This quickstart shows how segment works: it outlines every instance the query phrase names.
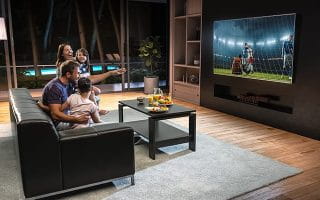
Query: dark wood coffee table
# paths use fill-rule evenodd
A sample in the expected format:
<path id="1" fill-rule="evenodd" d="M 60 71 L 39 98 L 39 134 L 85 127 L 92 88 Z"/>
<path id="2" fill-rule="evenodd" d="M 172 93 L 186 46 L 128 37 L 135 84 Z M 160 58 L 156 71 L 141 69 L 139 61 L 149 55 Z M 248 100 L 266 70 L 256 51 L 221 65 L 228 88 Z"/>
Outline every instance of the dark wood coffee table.
<path id="1" fill-rule="evenodd" d="M 189 143 L 189 149 L 195 152 L 196 148 L 196 111 L 191 109 L 186 108 L 182 106 L 174 105 L 169 106 L 169 110 L 165 112 L 161 113 L 153 113 L 144 108 L 149 105 L 144 100 L 144 104 L 138 104 L 137 100 L 125 100 L 123 101 L 119 101 L 118 107 L 119 115 L 119 122 L 122 122 L 129 126 L 131 126 L 134 130 L 136 132 L 147 140 L 149 145 L 149 157 L 155 160 L 155 152 L 156 148 L 184 143 Z M 129 107 L 135 110 L 145 114 L 149 116 L 147 120 L 143 120 L 128 122 L 123 122 L 123 107 Z M 184 116 L 189 116 L 189 133 L 160 121 L 162 120 L 181 117 L 186 117 Z"/>

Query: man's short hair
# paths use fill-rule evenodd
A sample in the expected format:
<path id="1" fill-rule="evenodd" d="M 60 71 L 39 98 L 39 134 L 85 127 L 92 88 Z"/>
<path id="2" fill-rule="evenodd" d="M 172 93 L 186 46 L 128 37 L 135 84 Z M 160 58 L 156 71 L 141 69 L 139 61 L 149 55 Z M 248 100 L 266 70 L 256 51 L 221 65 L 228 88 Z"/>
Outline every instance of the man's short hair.
<path id="1" fill-rule="evenodd" d="M 78 82 L 78 88 L 81 94 L 82 93 L 89 92 L 91 90 L 92 84 L 90 79 L 83 77 L 79 79 Z"/>
<path id="2" fill-rule="evenodd" d="M 61 72 L 61 76 L 65 76 L 68 71 L 71 74 L 73 74 L 73 72 L 75 68 L 80 66 L 80 64 L 76 61 L 72 60 L 68 60 L 64 62 L 63 62 L 60 67 Z"/>

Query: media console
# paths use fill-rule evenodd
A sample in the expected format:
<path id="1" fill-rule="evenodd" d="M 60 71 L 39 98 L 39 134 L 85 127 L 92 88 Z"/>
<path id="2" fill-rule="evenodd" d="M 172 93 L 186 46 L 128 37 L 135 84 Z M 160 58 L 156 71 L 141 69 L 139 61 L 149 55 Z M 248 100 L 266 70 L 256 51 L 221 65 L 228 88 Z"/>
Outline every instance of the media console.
<path id="1" fill-rule="evenodd" d="M 251 92 L 246 91 L 242 89 L 243 90 L 232 90 L 232 87 L 230 86 L 215 84 L 214 87 L 214 96 L 217 97 L 225 99 L 243 103 L 265 108 L 273 110 L 290 114 L 292 114 L 293 110 L 292 106 L 285 105 L 281 104 L 280 100 L 280 96 L 273 95 L 267 94 L 258 94 Z"/>

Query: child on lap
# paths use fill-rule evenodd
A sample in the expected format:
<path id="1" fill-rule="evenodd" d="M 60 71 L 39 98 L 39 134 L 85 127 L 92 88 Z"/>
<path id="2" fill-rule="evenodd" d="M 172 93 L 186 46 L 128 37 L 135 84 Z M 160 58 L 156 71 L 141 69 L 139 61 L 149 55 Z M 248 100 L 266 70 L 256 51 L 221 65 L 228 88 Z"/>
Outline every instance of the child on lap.
<path id="1" fill-rule="evenodd" d="M 94 123 L 102 123 L 101 119 L 100 119 L 98 106 L 92 101 L 89 99 L 90 95 L 92 92 L 92 85 L 90 79 L 86 78 L 80 78 L 78 81 L 78 87 L 79 93 L 72 94 L 72 95 L 68 97 L 67 101 L 62 105 L 61 109 L 64 110 L 68 108 L 70 109 L 70 115 L 75 115 L 75 116 L 84 114 L 88 114 L 91 118 L 87 124 L 80 124 L 70 123 L 71 128 L 81 128 L 90 126 Z"/>
<path id="2" fill-rule="evenodd" d="M 76 51 L 76 59 L 80 64 L 80 77 L 83 77 L 88 78 L 90 75 L 90 70 L 89 65 L 90 67 L 89 60 L 89 56 L 88 52 L 85 48 L 81 48 Z M 92 86 L 92 92 L 89 99 L 93 101 L 97 106 L 99 103 L 100 98 L 98 96 L 101 92 L 101 91 L 98 87 Z M 108 113 L 109 111 L 101 109 L 100 108 L 99 113 L 100 115 L 104 115 Z"/>

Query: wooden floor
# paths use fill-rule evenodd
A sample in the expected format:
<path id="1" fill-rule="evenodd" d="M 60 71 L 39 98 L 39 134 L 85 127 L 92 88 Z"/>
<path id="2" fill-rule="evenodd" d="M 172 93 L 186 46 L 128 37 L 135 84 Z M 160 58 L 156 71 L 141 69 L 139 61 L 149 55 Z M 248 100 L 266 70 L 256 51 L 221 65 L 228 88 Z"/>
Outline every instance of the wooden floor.
<path id="1" fill-rule="evenodd" d="M 300 136 L 296 134 L 268 126 L 243 119 L 213 110 L 176 100 L 174 102 L 197 110 L 197 132 L 204 133 L 221 140 L 238 146 L 299 168 L 305 172 L 271 185 L 258 189 L 235 199 L 256 199 L 260 200 L 267 199 L 287 200 L 294 199 L 302 199 L 306 200 L 313 199 L 320 199 L 320 141 L 315 140 Z M 118 104 L 118 100 L 131 99 L 145 95 L 139 92 L 129 92 L 125 93 L 113 93 L 101 95 L 101 102 L 100 106 L 107 109 L 117 109 Z M 0 123 L 9 123 L 8 102 L 0 102 Z M 187 127 L 188 125 L 188 118 L 180 118 L 173 121 Z M 7 130 L 0 130 L 0 135 L 5 132 Z"/>

